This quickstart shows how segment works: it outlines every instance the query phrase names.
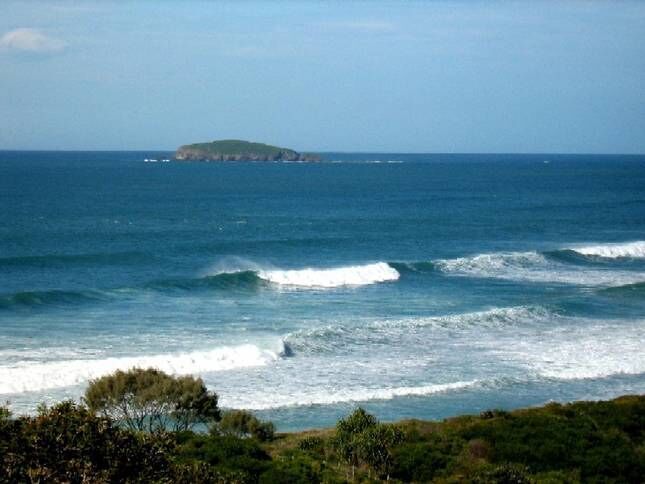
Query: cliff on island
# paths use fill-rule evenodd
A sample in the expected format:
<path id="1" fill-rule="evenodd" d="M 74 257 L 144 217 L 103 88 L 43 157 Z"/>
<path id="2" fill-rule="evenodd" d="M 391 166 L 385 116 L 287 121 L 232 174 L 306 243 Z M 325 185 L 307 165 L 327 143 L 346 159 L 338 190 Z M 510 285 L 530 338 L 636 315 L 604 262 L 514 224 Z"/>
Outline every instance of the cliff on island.
<path id="1" fill-rule="evenodd" d="M 217 141 L 184 145 L 178 148 L 175 154 L 175 159 L 181 161 L 295 161 L 304 161 L 309 162 L 316 161 L 320 161 L 320 157 L 314 154 L 304 153 L 300 153 L 294 150 L 264 144 L 238 140 L 221 140 Z"/>

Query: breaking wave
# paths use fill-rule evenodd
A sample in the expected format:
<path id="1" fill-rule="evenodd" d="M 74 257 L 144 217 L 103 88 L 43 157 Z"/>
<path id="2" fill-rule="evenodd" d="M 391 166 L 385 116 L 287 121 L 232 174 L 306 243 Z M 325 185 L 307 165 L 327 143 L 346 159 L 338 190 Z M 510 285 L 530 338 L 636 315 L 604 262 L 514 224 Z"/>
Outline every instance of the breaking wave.
<path id="1" fill-rule="evenodd" d="M 586 256 L 591 256 L 614 259 L 617 258 L 645 258 L 645 241 L 634 241 L 636 242 L 608 244 L 594 245 L 579 247 L 575 247 L 570 249 Z"/>
<path id="2" fill-rule="evenodd" d="M 262 270 L 257 273 L 260 278 L 275 284 L 298 287 L 325 288 L 330 288 L 346 286 L 357 286 L 397 280 L 400 276 L 398 271 L 385 262 L 379 262 L 371 264 L 320 269 L 309 268 L 294 270 Z"/>
<path id="3" fill-rule="evenodd" d="M 535 306 L 519 306 L 515 307 L 494 308 L 487 310 L 448 315 L 360 321 L 353 325 L 341 324 L 323 326 L 299 330 L 285 335 L 284 342 L 292 354 L 305 353 L 320 353 L 331 352 L 354 345 L 358 346 L 381 344 L 386 347 L 391 344 L 392 338 L 410 331 L 420 328 L 432 327 L 442 330 L 465 330 L 473 328 L 487 329 L 526 325 L 541 322 L 547 322 L 560 317 L 558 314 L 543 307 Z"/>
<path id="4" fill-rule="evenodd" d="M 221 347 L 206 351 L 197 351 L 186 353 L 128 357 L 117 357 L 101 359 L 75 359 L 42 363 L 22 363 L 9 366 L 0 367 L 0 394 L 13 394 L 76 386 L 95 378 L 110 374 L 117 370 L 126 370 L 133 367 L 146 368 L 152 367 L 171 374 L 180 375 L 196 374 L 229 370 L 240 368 L 263 366 L 278 359 L 285 349 L 277 352 L 249 344 Z"/>
<path id="5" fill-rule="evenodd" d="M 541 253 L 534 252 L 508 252 L 490 253 L 452 259 L 442 259 L 434 262 L 434 266 L 443 273 L 452 275 L 534 282 L 545 282 L 594 286 L 611 286 L 637 283 L 645 280 L 645 274 L 633 271 L 592 268 L 563 263 Z"/>

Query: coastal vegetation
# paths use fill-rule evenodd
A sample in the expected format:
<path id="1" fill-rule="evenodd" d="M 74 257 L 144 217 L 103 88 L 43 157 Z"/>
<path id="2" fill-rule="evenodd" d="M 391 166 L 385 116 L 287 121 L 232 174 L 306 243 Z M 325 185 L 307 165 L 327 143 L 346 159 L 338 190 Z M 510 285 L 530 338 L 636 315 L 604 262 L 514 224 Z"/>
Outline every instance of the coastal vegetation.
<path id="1" fill-rule="evenodd" d="M 393 482 L 560 483 L 592 482 L 639 483 L 645 473 L 645 396 L 626 396 L 610 401 L 563 404 L 552 403 L 541 407 L 513 411 L 489 410 L 477 416 L 460 416 L 439 422 L 412 420 L 384 424 L 360 407 L 338 422 L 335 428 L 291 433 L 274 433 L 273 425 L 262 421 L 247 411 L 226 411 L 220 416 L 215 394 L 200 391 L 200 379 L 175 378 L 154 370 L 131 370 L 92 382 L 83 403 L 63 402 L 51 407 L 41 406 L 36 415 L 15 417 L 5 408 L 0 407 L 0 482 L 119 483 L 240 483 Z M 158 422 L 159 402 L 174 402 L 165 408 L 175 412 L 175 402 L 208 402 L 206 417 L 195 410 L 182 416 L 182 426 L 134 425 L 122 413 L 104 410 L 128 400 L 128 413 L 133 408 Z M 188 430 L 194 423 L 209 423 L 203 432 Z M 176 396 L 185 389 L 185 400 Z M 141 398 L 152 393 L 156 398 Z"/>
<path id="2" fill-rule="evenodd" d="M 184 145 L 178 148 L 175 154 L 175 159 L 182 161 L 319 161 L 320 157 L 314 154 L 300 153 L 294 150 L 265 144 L 240 140 L 220 140 L 216 141 Z"/>

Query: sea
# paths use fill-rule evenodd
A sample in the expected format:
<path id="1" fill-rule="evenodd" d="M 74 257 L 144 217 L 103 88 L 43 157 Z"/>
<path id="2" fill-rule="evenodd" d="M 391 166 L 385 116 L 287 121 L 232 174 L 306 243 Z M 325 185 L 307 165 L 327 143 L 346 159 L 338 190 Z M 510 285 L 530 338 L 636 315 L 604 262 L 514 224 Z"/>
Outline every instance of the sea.
<path id="1" fill-rule="evenodd" d="M 121 369 L 155 367 L 171 374 L 199 376 L 219 397 L 220 407 L 249 409 L 284 431 L 330 426 L 359 405 L 386 422 L 408 418 L 439 419 L 496 408 L 505 409 L 645 393 L 645 156 L 470 154 L 323 153 L 324 163 L 175 163 L 170 152 L 49 152 L 1 151 L 0 156 L 0 398 L 17 414 L 33 413 L 39 404 L 81 398 L 89 381 Z"/>

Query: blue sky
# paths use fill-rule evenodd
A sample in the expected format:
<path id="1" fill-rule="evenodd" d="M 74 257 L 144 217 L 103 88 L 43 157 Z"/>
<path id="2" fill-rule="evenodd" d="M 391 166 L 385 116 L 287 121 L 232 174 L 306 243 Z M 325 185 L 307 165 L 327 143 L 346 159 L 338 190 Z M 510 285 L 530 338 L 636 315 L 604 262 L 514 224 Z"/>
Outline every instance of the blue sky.
<path id="1" fill-rule="evenodd" d="M 645 153 L 645 2 L 611 1 L 380 1 L 365 2 L 341 1 L 209 2 L 177 1 L 1 1 L 0 6 L 0 149 L 173 149 L 182 143 L 227 138 L 249 139 L 306 150 L 337 151 L 457 152 Z"/>

